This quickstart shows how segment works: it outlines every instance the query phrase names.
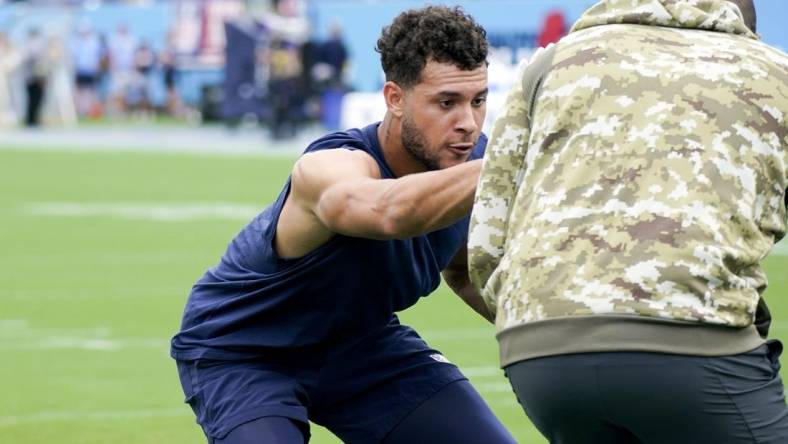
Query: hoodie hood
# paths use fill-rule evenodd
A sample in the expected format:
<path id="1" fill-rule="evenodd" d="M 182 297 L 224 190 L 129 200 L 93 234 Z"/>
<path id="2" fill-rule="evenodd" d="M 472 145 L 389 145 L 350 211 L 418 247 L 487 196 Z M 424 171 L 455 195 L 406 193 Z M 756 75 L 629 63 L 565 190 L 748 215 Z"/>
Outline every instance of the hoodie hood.
<path id="1" fill-rule="evenodd" d="M 755 39 L 759 39 L 744 23 L 741 13 L 735 4 L 722 0 L 602 0 L 587 10 L 574 25 L 569 32 L 573 32 L 596 26 L 611 24 L 630 24 L 706 30 L 740 35 Z"/>

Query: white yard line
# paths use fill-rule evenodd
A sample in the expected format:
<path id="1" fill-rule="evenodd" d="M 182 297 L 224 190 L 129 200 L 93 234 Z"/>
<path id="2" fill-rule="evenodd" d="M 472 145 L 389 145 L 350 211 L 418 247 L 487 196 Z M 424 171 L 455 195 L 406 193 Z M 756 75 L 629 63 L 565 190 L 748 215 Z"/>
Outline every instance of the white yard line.
<path id="1" fill-rule="evenodd" d="M 128 127 L 84 128 L 46 128 L 38 130 L 13 130 L 0 132 L 0 150 L 6 148 L 45 151 L 86 152 L 147 152 L 159 154 L 164 153 L 181 153 L 197 155 L 276 157 L 295 157 L 311 142 L 325 133 L 314 131 L 305 131 L 293 140 L 278 141 L 270 140 L 262 131 L 229 131 L 223 128 L 197 127 L 164 128 L 154 127 Z"/>
<path id="2" fill-rule="evenodd" d="M 23 415 L 0 416 L 0 427 L 9 427 L 24 424 L 31 424 L 51 422 L 72 422 L 95 421 L 122 420 L 133 420 L 166 417 L 189 416 L 194 414 L 185 406 L 181 408 L 161 409 L 127 410 L 121 411 L 85 412 L 69 412 L 47 411 Z"/>
<path id="3" fill-rule="evenodd" d="M 112 328 L 105 326 L 86 328 L 55 328 L 33 325 L 26 319 L 0 319 L 0 351 L 26 351 L 72 349 L 107 352 L 129 349 L 153 349 L 168 350 L 170 337 L 113 337 Z M 432 341 L 464 341 L 473 340 L 494 341 L 494 334 L 491 328 L 473 329 L 449 328 L 445 329 L 421 330 L 421 336 Z M 503 376 L 503 371 L 496 366 L 461 366 L 462 371 L 468 378 L 486 378 Z M 773 338 L 778 332 L 782 337 L 788 330 L 788 319 L 774 319 L 771 328 Z M 31 298 L 36 297 L 30 293 Z"/>
<path id="4" fill-rule="evenodd" d="M 216 259 L 215 253 L 196 250 L 168 250 L 164 251 L 140 251 L 136 252 L 126 251 L 97 252 L 93 251 L 51 252 L 34 253 L 22 252 L 14 252 L 12 259 L 14 262 L 23 261 L 33 262 L 37 264 L 43 261 L 62 261 L 67 260 L 72 261 L 76 258 L 81 259 L 88 259 L 95 262 L 108 261 L 126 261 L 138 263 L 142 261 L 168 261 L 187 259 L 192 259 L 196 256 L 202 256 L 206 258 Z"/>
<path id="5" fill-rule="evenodd" d="M 134 348 L 168 350 L 169 342 L 167 339 L 157 338 L 115 339 L 74 337 L 64 336 L 58 336 L 29 340 L 30 339 L 5 340 L 0 337 L 0 350 L 5 351 L 28 351 L 45 350 L 72 349 L 94 351 L 112 352 Z"/>
<path id="6" fill-rule="evenodd" d="M 104 288 L 84 288 L 76 290 L 64 290 L 48 289 L 36 290 L 32 289 L 10 290 L 4 291 L 0 296 L 0 301 L 5 300 L 17 300 L 56 301 L 82 299 L 105 299 L 110 298 L 114 299 L 143 298 L 147 299 L 152 298 L 173 297 L 185 300 L 188 293 L 188 288 L 178 287 L 150 287 L 146 286 L 144 289 L 136 288 L 124 288 L 108 290 Z"/>
<path id="7" fill-rule="evenodd" d="M 155 349 L 167 350 L 169 343 L 169 338 L 148 337 L 127 337 L 123 338 L 113 337 L 111 328 L 103 326 L 92 328 L 60 328 L 40 327 L 32 324 L 26 319 L 0 319 L 0 351 L 31 351 L 65 349 L 75 349 L 95 351 L 114 351 L 132 348 Z"/>
<path id="8" fill-rule="evenodd" d="M 27 203 L 22 208 L 23 212 L 37 216 L 60 217 L 104 217 L 137 220 L 147 220 L 165 222 L 176 222 L 207 219 L 249 220 L 256 215 L 264 208 L 260 205 L 245 204 L 222 202 L 169 202 L 147 203 L 118 202 L 110 203 L 45 202 L 44 202 Z"/>

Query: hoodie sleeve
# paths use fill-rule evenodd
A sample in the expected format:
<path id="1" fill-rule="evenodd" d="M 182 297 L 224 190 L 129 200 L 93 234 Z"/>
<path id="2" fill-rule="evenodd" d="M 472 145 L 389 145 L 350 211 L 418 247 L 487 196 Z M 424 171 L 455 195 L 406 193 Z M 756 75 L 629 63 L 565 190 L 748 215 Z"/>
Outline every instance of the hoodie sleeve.
<path id="1" fill-rule="evenodd" d="M 505 250 L 507 228 L 515 199 L 526 168 L 526 155 L 531 134 L 531 118 L 543 80 L 550 68 L 556 48 L 552 43 L 545 48 L 540 48 L 520 70 L 519 78 L 508 94 L 502 112 L 495 122 L 485 155 L 471 219 L 468 244 L 469 264 L 469 274 L 474 285 L 480 292 L 491 313 L 496 313 L 497 293 L 491 278 L 501 265 Z"/>
<path id="2" fill-rule="evenodd" d="M 495 296 L 484 290 L 489 278 L 498 266 L 503 255 L 507 223 L 517 188 L 517 179 L 522 173 L 526 146 L 529 136 L 528 107 L 524 96 L 521 82 L 516 82 L 505 102 L 504 108 L 494 125 L 484 159 L 471 218 L 468 247 L 470 277 L 475 287 L 480 290 L 489 309 L 495 314 L 496 309 Z"/>

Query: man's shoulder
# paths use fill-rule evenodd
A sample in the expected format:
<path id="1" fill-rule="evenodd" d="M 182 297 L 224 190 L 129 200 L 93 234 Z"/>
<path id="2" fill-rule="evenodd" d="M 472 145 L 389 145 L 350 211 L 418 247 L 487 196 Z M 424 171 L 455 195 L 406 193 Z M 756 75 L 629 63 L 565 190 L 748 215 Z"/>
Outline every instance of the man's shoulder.
<path id="1" fill-rule="evenodd" d="M 305 149 L 304 153 L 341 148 L 367 151 L 371 150 L 374 142 L 370 138 L 369 132 L 372 126 L 378 126 L 376 124 L 361 128 L 354 128 L 342 131 L 339 131 L 327 134 L 314 141 Z"/>

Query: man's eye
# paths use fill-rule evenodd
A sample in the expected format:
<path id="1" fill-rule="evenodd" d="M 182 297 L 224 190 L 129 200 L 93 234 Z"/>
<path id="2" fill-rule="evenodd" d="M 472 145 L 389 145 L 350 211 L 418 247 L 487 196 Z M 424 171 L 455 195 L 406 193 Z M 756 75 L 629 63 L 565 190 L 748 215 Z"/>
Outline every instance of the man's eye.
<path id="1" fill-rule="evenodd" d="M 486 97 L 480 97 L 482 98 L 477 98 L 472 101 L 473 105 L 478 107 L 479 106 L 483 105 L 486 101 Z"/>
<path id="2" fill-rule="evenodd" d="M 443 100 L 439 102 L 439 103 L 442 108 L 449 108 L 452 106 L 453 102 L 449 100 Z"/>

